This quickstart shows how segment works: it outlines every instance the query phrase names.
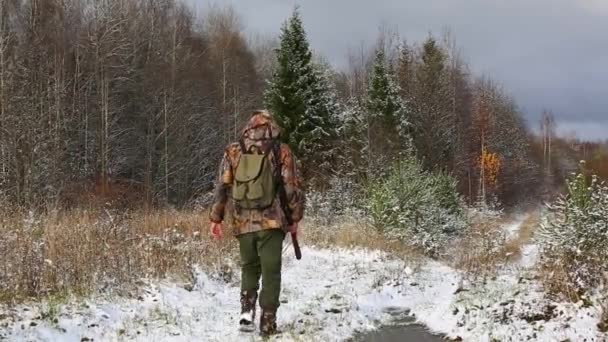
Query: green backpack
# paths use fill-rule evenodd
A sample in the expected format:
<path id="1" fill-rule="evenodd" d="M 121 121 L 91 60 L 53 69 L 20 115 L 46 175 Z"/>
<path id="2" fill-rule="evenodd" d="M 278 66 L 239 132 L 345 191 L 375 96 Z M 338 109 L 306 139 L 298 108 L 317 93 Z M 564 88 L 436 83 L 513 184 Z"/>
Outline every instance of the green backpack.
<path id="1" fill-rule="evenodd" d="M 272 149 L 260 154 L 248 153 L 244 148 L 244 144 L 241 143 L 241 153 L 238 164 L 235 171 L 232 189 L 232 196 L 238 206 L 243 209 L 255 209 L 259 210 L 267 208 L 271 206 L 277 193 L 278 186 L 277 182 L 269 156 Z"/>

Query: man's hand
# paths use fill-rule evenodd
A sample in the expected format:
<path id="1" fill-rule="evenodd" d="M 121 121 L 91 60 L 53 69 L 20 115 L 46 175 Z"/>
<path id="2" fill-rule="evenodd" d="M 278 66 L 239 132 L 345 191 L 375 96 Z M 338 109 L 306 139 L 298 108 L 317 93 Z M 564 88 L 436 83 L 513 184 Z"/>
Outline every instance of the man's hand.
<path id="1" fill-rule="evenodd" d="M 222 223 L 219 223 L 211 222 L 210 229 L 210 234 L 213 238 L 218 240 L 222 238 L 223 236 L 223 230 Z"/>
<path id="2" fill-rule="evenodd" d="M 293 234 L 297 234 L 298 230 L 298 223 L 294 223 L 287 228 L 289 228 L 289 232 Z"/>

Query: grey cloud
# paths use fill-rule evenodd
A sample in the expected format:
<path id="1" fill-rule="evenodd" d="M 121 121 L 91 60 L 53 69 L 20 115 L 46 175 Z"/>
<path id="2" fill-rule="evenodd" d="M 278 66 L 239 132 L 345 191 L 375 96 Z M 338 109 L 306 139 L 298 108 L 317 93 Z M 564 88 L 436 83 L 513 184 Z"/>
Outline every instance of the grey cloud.
<path id="1" fill-rule="evenodd" d="M 396 27 L 401 35 L 409 41 L 421 41 L 431 32 L 439 33 L 445 27 L 449 27 L 453 32 L 475 74 L 487 73 L 503 84 L 519 103 L 531 125 L 535 125 L 542 108 L 551 108 L 559 121 L 568 127 L 577 122 L 584 123 L 577 132 L 582 136 L 593 138 L 608 138 L 608 130 L 591 129 L 595 125 L 608 129 L 608 68 L 606 64 L 608 53 L 608 1 L 600 0 L 411 0 L 305 0 L 187 0 L 202 10 L 211 3 L 232 4 L 243 18 L 246 29 L 264 33 L 278 33 L 282 23 L 290 14 L 296 3 L 300 5 L 313 48 L 329 58 L 336 67 L 346 66 L 348 49 L 356 49 L 363 43 L 372 44 L 377 36 L 379 26 L 383 24 Z"/>
<path id="2" fill-rule="evenodd" d="M 607 135 L 608 127 L 608 123 L 592 122 L 574 122 L 566 121 L 561 123 L 558 127 L 557 132 L 559 135 L 571 137 L 570 136 L 582 137 L 581 132 L 585 132 L 585 137 L 589 139 L 602 140 L 608 141 Z"/>

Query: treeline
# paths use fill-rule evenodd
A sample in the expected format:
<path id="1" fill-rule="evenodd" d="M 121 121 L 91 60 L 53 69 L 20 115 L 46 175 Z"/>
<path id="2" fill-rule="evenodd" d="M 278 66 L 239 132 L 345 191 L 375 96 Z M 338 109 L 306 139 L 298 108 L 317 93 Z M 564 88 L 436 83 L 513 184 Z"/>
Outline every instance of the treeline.
<path id="1" fill-rule="evenodd" d="M 418 156 L 427 170 L 440 170 L 451 174 L 457 179 L 459 192 L 471 201 L 498 202 L 509 205 L 536 194 L 538 181 L 541 175 L 538 160 L 531 152 L 532 137 L 514 100 L 495 82 L 488 76 L 477 77 L 471 74 L 450 34 L 446 33 L 441 39 L 431 36 L 420 44 L 409 44 L 394 35 L 381 35 L 376 48 L 375 59 L 362 57 L 353 61 L 350 72 L 338 76 L 339 88 L 347 106 L 347 111 L 359 117 L 356 121 L 369 123 L 370 136 L 376 137 L 366 142 L 374 152 L 369 154 L 370 163 L 379 154 L 398 154 L 399 150 L 372 140 L 396 141 L 406 135 L 411 138 Z M 383 109 L 384 115 L 374 115 L 374 107 L 385 105 L 399 100 L 403 107 L 401 119 L 396 122 Z M 388 89 L 383 92 L 386 96 L 378 98 L 378 84 L 385 84 Z M 374 122 L 379 117 L 386 122 L 380 125 Z M 395 128 L 400 128 L 400 132 L 394 132 Z"/>
<path id="2" fill-rule="evenodd" d="M 65 193 L 83 191 L 77 186 L 94 182 L 100 192 L 108 191 L 112 184 L 121 182 L 146 203 L 186 203 L 210 189 L 222 148 L 236 138 L 251 109 L 267 106 L 275 111 L 286 130 L 285 138 L 299 154 L 310 186 L 326 187 L 329 177 L 348 177 L 363 183 L 379 173 L 406 151 L 415 151 L 425 169 L 452 174 L 457 179 L 459 192 L 471 201 L 497 201 L 509 205 L 536 193 L 542 174 L 541 160 L 532 148 L 533 140 L 513 99 L 491 78 L 473 76 L 449 33 L 413 45 L 394 34 L 382 33 L 374 46 L 351 55 L 349 67 L 339 72 L 311 52 L 298 12 L 286 22 L 278 44 L 271 39 L 247 40 L 235 12 L 227 8 L 211 8 L 199 18 L 177 0 L 150 1 L 146 0 L 7 0 L 0 2 L 0 195 L 20 204 L 33 204 L 66 197 Z"/>
<path id="3" fill-rule="evenodd" d="M 138 192 L 149 203 L 169 201 L 182 204 L 209 187 L 218 157 L 226 143 L 233 139 L 247 112 L 252 108 L 259 107 L 263 82 L 256 74 L 255 59 L 244 38 L 235 15 L 230 9 L 213 9 L 200 21 L 185 5 L 173 0 L 67 0 L 2 0 L 0 4 L 0 194 L 22 204 L 33 204 L 59 197 L 65 192 L 86 180 L 95 179 L 102 192 L 119 180 L 128 181 L 130 191 Z"/>
<path id="4" fill-rule="evenodd" d="M 533 149 L 537 159 L 541 161 L 542 169 L 546 179 L 555 185 L 563 185 L 563 180 L 580 171 L 580 161 L 585 161 L 584 167 L 588 173 L 596 175 L 603 180 L 608 180 L 608 141 L 588 141 L 577 138 L 575 135 L 567 136 L 558 136 L 556 133 L 557 127 L 557 123 L 551 111 L 546 110 L 542 113 L 540 123 L 539 136 L 534 142 Z"/>

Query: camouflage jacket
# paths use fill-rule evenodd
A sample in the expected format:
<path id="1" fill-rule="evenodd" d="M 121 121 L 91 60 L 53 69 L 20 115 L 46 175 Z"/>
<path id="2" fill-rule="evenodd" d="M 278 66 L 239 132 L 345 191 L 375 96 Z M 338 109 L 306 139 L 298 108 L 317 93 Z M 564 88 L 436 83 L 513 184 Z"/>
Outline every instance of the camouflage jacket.
<path id="1" fill-rule="evenodd" d="M 280 171 L 287 201 L 286 205 L 290 212 L 290 217 L 286 217 L 281 205 L 278 193 L 271 206 L 263 210 L 249 210 L 238 207 L 231 198 L 231 189 L 235 170 L 242 152 L 240 143 L 233 143 L 227 147 L 220 165 L 218 177 L 215 188 L 214 201 L 211 209 L 210 218 L 212 222 L 218 223 L 223 221 L 227 206 L 232 209 L 231 224 L 234 234 L 238 235 L 268 229 L 287 229 L 289 222 L 299 222 L 302 218 L 304 210 L 304 195 L 302 190 L 301 179 L 295 158 L 287 144 L 280 144 L 278 152 Z M 257 111 L 252 117 L 243 131 L 243 141 L 248 151 L 252 146 L 263 149 L 265 144 L 272 144 L 279 138 L 280 130 L 268 112 L 264 111 Z M 275 156 L 272 152 L 268 157 L 273 167 L 278 164 L 274 161 Z"/>

